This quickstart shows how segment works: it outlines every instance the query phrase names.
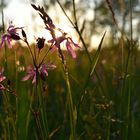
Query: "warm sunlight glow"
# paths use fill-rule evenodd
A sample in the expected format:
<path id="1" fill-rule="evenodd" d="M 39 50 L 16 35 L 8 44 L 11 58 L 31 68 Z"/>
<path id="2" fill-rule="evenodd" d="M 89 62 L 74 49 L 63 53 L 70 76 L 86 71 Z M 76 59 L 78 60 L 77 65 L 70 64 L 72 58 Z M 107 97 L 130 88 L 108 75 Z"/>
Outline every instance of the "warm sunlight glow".
<path id="1" fill-rule="evenodd" d="M 63 36 L 62 32 L 57 29 L 55 29 L 55 36 L 58 37 L 59 37 Z"/>
<path id="2" fill-rule="evenodd" d="M 24 27 L 24 29 L 27 35 L 29 44 L 30 43 L 35 43 L 36 38 L 40 37 L 42 38 L 43 36 L 46 40 L 46 44 L 48 39 L 49 40 L 53 38 L 52 37 L 48 31 L 46 30 L 43 22 L 39 15 L 37 15 L 37 12 L 31 7 L 30 2 L 26 3 L 28 2 L 24 0 L 23 1 L 15 0 L 11 0 L 8 4 L 4 11 L 5 22 L 6 28 L 9 26 L 9 22 L 12 21 L 15 26 L 20 27 Z M 54 7 L 49 7 L 48 15 L 51 17 L 56 27 L 56 28 L 60 28 L 62 30 L 70 37 L 72 37 L 73 41 L 79 44 L 80 42 L 75 30 L 70 23 L 58 5 L 55 5 L 55 9 L 54 11 Z M 93 18 L 92 12 L 88 10 L 88 15 L 87 17 L 91 19 Z M 58 30 L 55 31 L 56 36 L 62 36 L 62 33 Z M 95 43 L 96 40 L 96 44 L 98 44 L 98 40 L 95 39 L 94 41 L 91 41 Z M 71 15 L 70 11 L 66 11 L 69 16 Z M 88 20 L 89 20 L 89 19 L 85 18 Z M 12 8 L 15 7 L 17 8 Z"/>

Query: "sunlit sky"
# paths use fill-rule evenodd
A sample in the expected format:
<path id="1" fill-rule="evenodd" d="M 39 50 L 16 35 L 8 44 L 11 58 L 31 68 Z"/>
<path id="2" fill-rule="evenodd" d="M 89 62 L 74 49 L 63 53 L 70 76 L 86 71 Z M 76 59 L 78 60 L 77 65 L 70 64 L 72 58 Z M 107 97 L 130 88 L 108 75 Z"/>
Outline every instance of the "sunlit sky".
<path id="1" fill-rule="evenodd" d="M 36 11 L 30 6 L 31 2 L 27 0 L 6 0 L 8 4 L 7 5 L 5 9 L 4 7 L 4 13 L 5 25 L 8 26 L 11 21 L 16 26 L 20 27 L 24 27 L 27 34 L 28 40 L 29 42 L 33 42 L 37 37 L 44 37 L 48 39 L 52 38 L 51 37 L 49 33 L 44 29 L 44 25 L 42 20 L 41 19 L 38 15 Z M 69 22 L 65 16 L 62 12 L 61 8 L 59 6 L 55 6 L 55 10 L 53 7 L 50 7 L 48 13 L 54 21 L 56 25 L 62 29 L 66 32 L 67 32 L 73 37 L 76 42 L 78 39 L 74 32 L 74 30 Z M 91 42 L 94 42 L 94 47 L 98 46 L 100 39 L 98 36 L 94 35 Z M 91 19 L 91 16 L 93 19 L 94 15 L 93 10 L 92 11 L 88 10 L 87 9 L 87 14 L 86 16 L 87 20 Z M 41 5 L 42 0 L 41 2 L 41 0 L 35 4 L 40 5 Z M 57 17 L 61 17 L 62 18 L 57 18 Z M 92 3 L 93 5 L 93 0 Z M 77 1 L 79 0 L 75 0 Z"/>

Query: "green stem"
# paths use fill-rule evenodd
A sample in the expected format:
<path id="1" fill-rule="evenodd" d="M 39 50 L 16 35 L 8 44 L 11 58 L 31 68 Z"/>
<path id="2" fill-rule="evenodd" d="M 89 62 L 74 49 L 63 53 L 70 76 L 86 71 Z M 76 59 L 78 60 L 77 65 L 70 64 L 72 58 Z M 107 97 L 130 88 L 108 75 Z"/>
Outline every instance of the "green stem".
<path id="1" fill-rule="evenodd" d="M 8 137 L 10 134 L 10 137 L 13 136 L 13 138 L 16 138 L 16 127 L 14 119 L 14 115 L 11 110 L 10 106 L 9 102 L 10 104 L 9 97 L 7 94 L 7 91 L 6 91 L 2 94 L 4 95 L 5 109 L 6 110 L 8 111 L 8 115 L 5 117 L 9 117 L 7 118 L 8 120 L 8 135 L 9 133 Z M 10 128 L 9 128 L 12 124 L 12 130 L 14 131 L 9 131 Z"/>
<path id="2" fill-rule="evenodd" d="M 129 134 L 129 129 L 131 129 L 131 122 L 130 124 L 131 118 L 130 114 L 131 112 L 131 98 L 132 94 L 133 78 L 132 79 L 133 73 L 133 48 L 134 50 L 133 45 L 133 36 L 132 21 L 132 8 L 133 10 L 132 4 L 132 0 L 128 1 L 131 3 L 129 3 L 130 9 L 130 38 L 129 45 L 128 56 L 126 62 L 127 60 L 126 64 L 126 68 L 125 68 L 122 86 L 121 97 L 122 98 L 121 102 L 121 117 L 122 119 L 124 115 L 123 112 L 124 110 L 122 108 L 124 105 L 123 106 L 124 98 L 122 97 L 125 97 L 125 93 L 127 89 L 127 83 L 128 85 L 128 92 L 127 99 L 126 116 L 125 121 L 126 119 L 125 131 L 124 136 L 124 140 L 128 140 L 129 138 L 130 132 Z M 123 131 L 123 126 L 122 129 Z M 128 84 L 127 82 L 128 80 Z"/>
<path id="3" fill-rule="evenodd" d="M 36 67 L 37 65 L 35 59 L 35 58 L 32 51 L 30 46 L 27 40 L 23 40 L 27 45 L 32 58 L 34 66 Z"/>
<path id="4" fill-rule="evenodd" d="M 69 76 L 68 70 L 65 59 L 64 58 L 63 54 L 60 47 L 59 45 L 58 49 L 61 60 L 63 65 L 63 69 L 65 74 L 66 82 L 68 90 L 67 98 L 68 96 L 67 100 L 68 99 L 69 116 L 70 118 L 70 130 L 71 130 L 70 134 L 70 138 L 68 139 L 72 140 L 76 140 L 76 120 L 73 118 L 75 118 L 74 113 L 74 108 L 72 96 L 71 89 L 70 81 Z"/>
<path id="5" fill-rule="evenodd" d="M 42 119 L 42 124 L 44 125 L 40 125 L 40 130 L 45 133 L 45 139 L 48 140 L 49 140 L 49 130 L 48 125 L 47 116 L 45 108 L 45 106 L 42 93 L 41 90 L 41 83 L 39 78 L 38 67 L 36 67 L 36 96 L 38 96 L 38 109 L 41 114 L 40 113 L 41 117 L 39 120 L 40 122 Z M 44 138 L 44 134 L 42 134 L 43 136 Z M 39 93 L 38 91 L 39 89 Z"/>
<path id="6" fill-rule="evenodd" d="M 43 94 L 41 86 L 42 88 L 41 83 L 41 82 L 39 79 L 39 90 L 40 88 L 39 97 L 39 103 L 41 112 L 41 116 L 44 130 L 45 134 L 45 138 L 48 140 L 50 139 L 49 134 L 49 130 L 47 116 L 47 112 L 45 108 L 46 106 L 43 99 Z"/>
<path id="7" fill-rule="evenodd" d="M 3 0 L 1 0 L 1 4 L 2 10 L 1 14 L 2 18 L 1 17 L 2 21 L 2 31 L 4 34 L 5 30 L 4 17 L 3 4 L 4 6 Z M 4 62 L 5 68 L 5 72 L 7 72 L 7 47 L 5 43 L 4 47 L 5 55 Z"/>
<path id="8" fill-rule="evenodd" d="M 132 4 L 132 0 L 129 1 L 130 9 L 130 47 L 131 51 L 130 49 L 131 53 L 131 54 L 130 58 L 131 56 L 130 63 L 130 71 L 129 86 L 128 96 L 127 107 L 127 119 L 126 134 L 126 140 L 128 140 L 129 136 L 129 131 L 130 125 L 131 123 L 130 122 L 131 120 L 130 119 L 131 101 L 132 87 L 133 82 L 132 79 L 133 69 L 133 65 L 132 67 L 133 63 L 132 61 L 133 59 L 133 53 L 132 55 L 133 51 L 133 35 L 132 20 L 133 20 L 132 17 L 132 13 L 133 9 Z"/>

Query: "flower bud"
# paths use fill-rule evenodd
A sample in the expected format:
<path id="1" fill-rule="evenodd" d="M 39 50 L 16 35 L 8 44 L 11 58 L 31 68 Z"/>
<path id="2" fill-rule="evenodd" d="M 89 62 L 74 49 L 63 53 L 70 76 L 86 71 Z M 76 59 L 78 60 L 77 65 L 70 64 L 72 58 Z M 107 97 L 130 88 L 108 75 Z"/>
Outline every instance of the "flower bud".
<path id="1" fill-rule="evenodd" d="M 45 40 L 42 36 L 42 38 L 38 38 L 37 41 L 37 47 L 40 51 L 44 46 L 44 44 Z"/>

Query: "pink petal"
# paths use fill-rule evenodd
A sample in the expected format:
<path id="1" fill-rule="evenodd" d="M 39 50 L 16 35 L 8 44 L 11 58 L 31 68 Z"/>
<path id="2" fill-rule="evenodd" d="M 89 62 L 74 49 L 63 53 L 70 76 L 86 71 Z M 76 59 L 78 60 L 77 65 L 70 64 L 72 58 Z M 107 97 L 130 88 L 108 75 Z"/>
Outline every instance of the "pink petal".
<path id="1" fill-rule="evenodd" d="M 0 76 L 0 82 L 1 82 L 7 78 L 4 76 Z"/>
<path id="2" fill-rule="evenodd" d="M 1 83 L 0 86 L 0 90 L 4 90 L 5 88 Z"/>
<path id="3" fill-rule="evenodd" d="M 75 47 L 79 48 L 81 47 L 77 44 L 73 42 L 75 41 L 71 40 L 73 39 L 69 37 L 68 40 L 69 38 L 71 42 Z"/>
<path id="4" fill-rule="evenodd" d="M 32 84 L 36 83 L 36 75 L 34 75 L 32 82 Z"/>
<path id="5" fill-rule="evenodd" d="M 44 73 L 47 77 L 48 75 L 48 74 L 47 70 L 43 70 L 42 73 Z"/>
<path id="6" fill-rule="evenodd" d="M 54 44 L 50 50 L 51 53 L 53 53 L 57 48 L 56 44 L 55 46 Z"/>
<path id="7" fill-rule="evenodd" d="M 29 75 L 27 75 L 21 79 L 23 80 L 21 81 L 25 81 L 30 80 L 28 79 L 32 76 L 28 74 Z"/>
<path id="8" fill-rule="evenodd" d="M 73 56 L 71 57 L 76 58 L 76 54 L 72 48 L 71 45 L 71 44 L 67 39 L 66 45 L 68 52 Z"/>

